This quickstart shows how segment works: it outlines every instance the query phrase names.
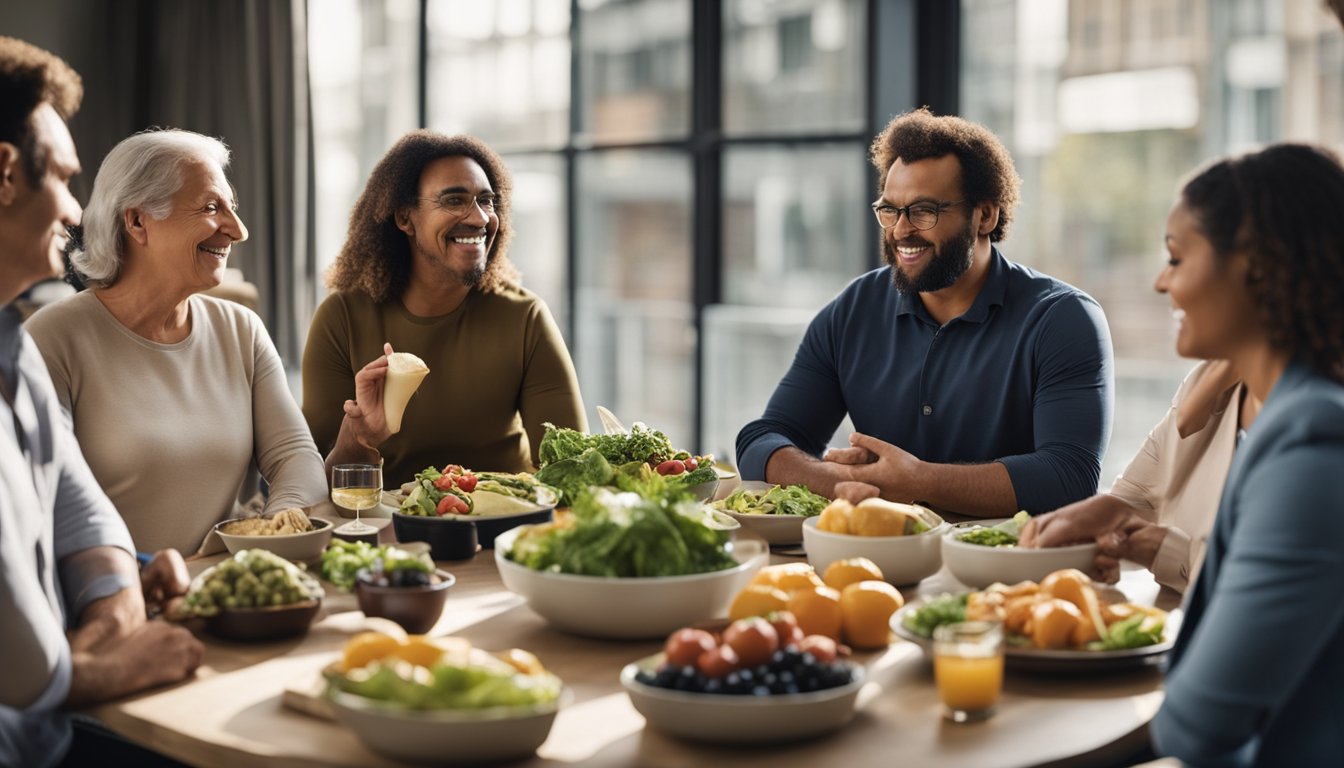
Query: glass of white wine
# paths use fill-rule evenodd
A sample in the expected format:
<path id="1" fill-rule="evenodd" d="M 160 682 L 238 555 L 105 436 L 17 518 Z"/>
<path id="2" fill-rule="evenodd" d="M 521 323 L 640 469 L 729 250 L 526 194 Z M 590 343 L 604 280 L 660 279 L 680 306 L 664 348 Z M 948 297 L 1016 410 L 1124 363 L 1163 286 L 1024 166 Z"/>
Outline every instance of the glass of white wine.
<path id="1" fill-rule="evenodd" d="M 342 526 L 336 531 L 351 535 L 365 535 L 377 532 L 377 529 L 362 522 L 359 518 L 360 511 L 376 508 L 380 503 L 382 491 L 382 469 L 380 465 L 368 464 L 341 464 L 332 467 L 331 492 L 332 502 L 339 508 L 353 512 L 355 520 Z"/>

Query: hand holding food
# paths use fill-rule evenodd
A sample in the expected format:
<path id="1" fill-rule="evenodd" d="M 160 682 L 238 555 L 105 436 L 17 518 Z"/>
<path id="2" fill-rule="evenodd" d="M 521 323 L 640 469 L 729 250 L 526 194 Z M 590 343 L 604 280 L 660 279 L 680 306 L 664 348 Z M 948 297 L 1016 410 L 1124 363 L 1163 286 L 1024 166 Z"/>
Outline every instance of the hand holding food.
<path id="1" fill-rule="evenodd" d="M 417 356 L 406 352 L 394 352 L 387 356 L 388 360 L 382 399 L 387 427 L 392 434 L 399 433 L 405 408 L 429 371 L 423 360 Z"/>

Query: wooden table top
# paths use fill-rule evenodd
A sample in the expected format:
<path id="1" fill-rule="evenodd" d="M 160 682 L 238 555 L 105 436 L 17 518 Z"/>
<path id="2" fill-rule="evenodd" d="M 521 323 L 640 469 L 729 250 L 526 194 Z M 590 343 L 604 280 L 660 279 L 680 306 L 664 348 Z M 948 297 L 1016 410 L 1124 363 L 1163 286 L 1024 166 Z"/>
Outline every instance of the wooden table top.
<path id="1" fill-rule="evenodd" d="M 850 768 L 893 765 L 962 767 L 1093 764 L 1106 757 L 1127 754 L 1161 703 L 1161 673 L 1152 668 L 1100 675 L 1049 676 L 1009 670 L 997 715 L 982 723 L 959 725 L 943 720 L 930 664 L 916 645 L 898 640 L 885 651 L 858 656 L 870 670 L 855 719 L 842 730 L 819 739 L 774 747 L 724 748 L 681 741 L 646 727 L 617 680 L 622 665 L 661 650 L 658 641 L 606 641 L 580 638 L 550 629 L 520 598 L 502 587 L 491 550 L 469 561 L 441 564 L 458 577 L 442 617 L 431 635 L 460 635 L 486 651 L 519 647 L 533 652 L 574 691 L 573 703 L 559 713 L 549 738 L 527 765 L 674 766 L 814 764 Z M 201 766 L 379 766 L 392 764 L 370 752 L 344 727 L 282 705 L 284 689 L 313 681 L 365 621 L 353 598 L 329 587 L 322 615 L 304 638 L 265 644 L 242 645 L 205 638 L 208 653 L 195 678 L 181 684 L 92 708 L 87 712 L 128 738 L 183 761 Z M 1180 596 L 1159 588 L 1147 571 L 1124 571 L 1119 589 L 1135 601 L 1173 608 Z M 907 598 L 962 589 L 944 570 L 905 592 Z M 191 562 L 193 573 L 221 559 L 216 557 Z M 774 562 L 799 560 L 775 555 Z"/>

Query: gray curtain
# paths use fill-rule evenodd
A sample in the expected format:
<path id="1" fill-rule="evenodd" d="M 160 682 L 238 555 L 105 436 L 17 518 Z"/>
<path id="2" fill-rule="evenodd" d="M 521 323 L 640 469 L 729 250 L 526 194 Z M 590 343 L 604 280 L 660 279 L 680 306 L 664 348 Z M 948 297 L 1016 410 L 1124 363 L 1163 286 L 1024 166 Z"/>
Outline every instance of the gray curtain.
<path id="1" fill-rule="evenodd" d="M 100 160 L 115 143 L 135 132 L 153 126 L 182 128 L 222 138 L 233 150 L 229 178 L 235 186 L 250 238 L 235 249 L 230 260 L 260 291 L 260 313 L 286 362 L 296 366 L 313 307 L 315 278 L 312 149 L 308 87 L 305 0 L 45 0 L 39 3 L 5 4 L 0 20 L 7 31 L 61 55 L 83 75 L 86 93 L 84 104 L 71 126 L 85 170 L 73 186 L 78 197 L 85 202 Z"/>

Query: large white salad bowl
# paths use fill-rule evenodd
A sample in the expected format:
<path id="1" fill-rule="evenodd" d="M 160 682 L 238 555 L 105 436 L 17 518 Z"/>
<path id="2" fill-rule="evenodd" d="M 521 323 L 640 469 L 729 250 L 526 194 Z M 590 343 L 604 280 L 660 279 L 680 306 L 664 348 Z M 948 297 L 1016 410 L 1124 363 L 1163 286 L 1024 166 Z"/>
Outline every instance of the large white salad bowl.
<path id="1" fill-rule="evenodd" d="M 537 571 L 506 558 L 517 537 L 527 527 L 518 527 L 501 534 L 496 540 L 495 558 L 501 580 L 506 588 L 526 599 L 530 608 L 557 629 L 580 636 L 621 639 L 659 639 L 684 626 L 725 616 L 731 600 L 769 560 L 769 552 L 764 542 L 754 539 L 737 540 L 730 545 L 737 565 L 720 571 L 680 576 L 644 578 L 599 577 Z"/>

